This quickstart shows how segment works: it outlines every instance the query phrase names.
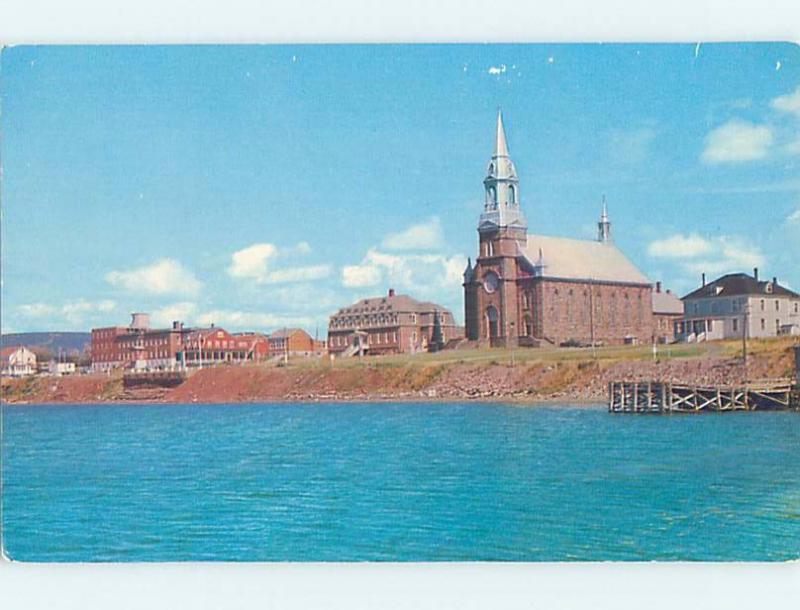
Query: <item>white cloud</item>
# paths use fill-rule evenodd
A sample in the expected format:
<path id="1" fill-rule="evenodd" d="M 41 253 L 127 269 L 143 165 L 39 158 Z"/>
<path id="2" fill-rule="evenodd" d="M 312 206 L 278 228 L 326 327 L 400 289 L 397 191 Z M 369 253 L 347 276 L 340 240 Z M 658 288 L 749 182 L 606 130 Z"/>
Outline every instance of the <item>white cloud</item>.
<path id="1" fill-rule="evenodd" d="M 701 157 L 704 162 L 712 164 L 721 163 L 733 163 L 760 159 L 765 157 L 773 141 L 773 133 L 769 127 L 738 120 L 733 120 L 711 131 L 706 138 L 706 145 Z"/>
<path id="2" fill-rule="evenodd" d="M 425 222 L 413 225 L 402 231 L 390 234 L 383 240 L 383 247 L 392 250 L 425 250 L 438 249 L 444 241 L 442 231 L 440 219 L 434 216 Z"/>
<path id="3" fill-rule="evenodd" d="M 787 217 L 787 221 L 790 223 L 795 223 L 800 224 L 800 206 L 798 209 L 793 212 Z"/>
<path id="4" fill-rule="evenodd" d="M 679 261 L 685 272 L 695 275 L 702 273 L 715 274 L 746 271 L 753 267 L 764 265 L 765 259 L 759 248 L 746 240 L 735 236 L 715 236 L 706 238 L 695 234 L 686 236 L 678 234 L 660 240 L 656 240 L 649 245 L 648 252 L 652 257 L 673 259 Z"/>
<path id="5" fill-rule="evenodd" d="M 270 284 L 300 282 L 318 280 L 329 276 L 333 270 L 328 264 L 283 268 L 270 270 L 275 260 L 279 258 L 311 253 L 311 246 L 306 241 L 300 241 L 294 247 L 280 249 L 275 245 L 268 243 L 255 244 L 233 253 L 231 264 L 228 269 L 228 274 L 235 278 L 252 280 L 260 284 Z"/>
<path id="6" fill-rule="evenodd" d="M 493 66 L 488 69 L 488 73 L 494 75 L 498 75 L 506 72 L 507 68 L 505 64 L 501 64 L 500 66 Z"/>
<path id="7" fill-rule="evenodd" d="M 793 93 L 782 95 L 775 98 L 771 101 L 772 108 L 780 111 L 792 113 L 800 116 L 800 86 L 798 86 Z"/>
<path id="8" fill-rule="evenodd" d="M 651 242 L 648 247 L 648 252 L 651 256 L 665 258 L 689 258 L 709 253 L 713 250 L 713 246 L 710 241 L 696 234 L 685 236 L 680 234 L 676 234 L 669 237 Z"/>
<path id="9" fill-rule="evenodd" d="M 18 307 L 18 311 L 23 315 L 27 317 L 47 317 L 55 314 L 59 310 L 54 306 L 43 303 L 32 303 L 30 304 L 23 304 Z"/>
<path id="10" fill-rule="evenodd" d="M 277 247 L 269 243 L 258 243 L 233 253 L 231 265 L 228 269 L 228 274 L 235 278 L 253 279 L 257 281 L 262 281 L 267 272 L 268 261 L 277 255 L 278 251 Z"/>
<path id="11" fill-rule="evenodd" d="M 382 252 L 376 249 L 370 249 L 359 265 L 345 267 L 342 272 L 343 285 L 350 288 L 371 287 L 381 285 L 395 287 L 423 297 L 428 297 L 457 289 L 462 283 L 462 273 L 466 263 L 466 257 L 460 255 L 448 256 L 437 254 L 397 254 Z"/>
<path id="12" fill-rule="evenodd" d="M 84 323 L 87 318 L 99 313 L 106 313 L 116 310 L 117 304 L 113 301 L 108 299 L 95 302 L 79 299 L 79 300 L 62 304 L 57 306 L 43 303 L 21 304 L 17 309 L 22 316 L 30 318 L 48 319 L 54 324 L 61 324 L 65 322 L 73 326 L 79 326 Z"/>
<path id="13" fill-rule="evenodd" d="M 132 292 L 141 292 L 159 295 L 196 295 L 200 290 L 203 284 L 191 272 L 174 259 L 165 258 L 146 266 L 126 271 L 112 271 L 106 274 L 105 278 L 110 284 L 121 287 Z"/>
<path id="14" fill-rule="evenodd" d="M 630 164 L 640 163 L 648 157 L 651 144 L 657 135 L 656 130 L 651 127 L 645 127 L 631 130 L 611 130 L 609 137 L 609 151 L 613 159 L 618 162 Z"/>
<path id="15" fill-rule="evenodd" d="M 261 283 L 267 284 L 288 283 L 312 281 L 326 278 L 331 274 L 332 268 L 329 264 L 288 268 L 279 269 L 275 271 L 268 273 L 261 279 Z"/>
<path id="16" fill-rule="evenodd" d="M 800 138 L 799 138 L 787 144 L 784 148 L 787 153 L 791 155 L 800 155 Z"/>
<path id="17" fill-rule="evenodd" d="M 308 327 L 315 323 L 315 318 L 307 316 L 285 316 L 268 313 L 228 310 L 213 310 L 197 315 L 196 320 L 198 324 L 206 326 L 213 324 L 230 329 L 273 329 L 288 326 L 295 326 Z"/>
<path id="18" fill-rule="evenodd" d="M 345 287 L 357 288 L 362 287 L 369 287 L 379 285 L 382 279 L 382 273 L 380 268 L 370 264 L 361 265 L 345 266 L 342 270 L 342 282 Z"/>
<path id="19" fill-rule="evenodd" d="M 169 326 L 173 321 L 190 322 L 196 313 L 197 307 L 194 303 L 188 302 L 178 302 L 160 308 L 153 311 L 151 317 L 152 324 L 155 326 Z"/>

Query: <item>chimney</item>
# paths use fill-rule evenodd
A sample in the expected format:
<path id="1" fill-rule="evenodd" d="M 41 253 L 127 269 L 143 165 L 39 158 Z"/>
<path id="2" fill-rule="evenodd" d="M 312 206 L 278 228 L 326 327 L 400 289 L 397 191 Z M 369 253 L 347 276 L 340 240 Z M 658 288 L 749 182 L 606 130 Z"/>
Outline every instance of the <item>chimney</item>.
<path id="1" fill-rule="evenodd" d="M 388 291 L 388 296 L 390 297 L 394 297 L 395 295 L 395 290 L 392 288 L 391 287 Z"/>
<path id="2" fill-rule="evenodd" d="M 754 278 L 757 282 L 759 278 L 758 271 L 758 267 L 754 267 L 753 272 Z"/>
<path id="3" fill-rule="evenodd" d="M 179 321 L 173 321 L 172 324 L 172 329 L 175 330 L 182 330 L 183 326 L 183 323 Z"/>
<path id="4" fill-rule="evenodd" d="M 666 292 L 668 294 L 672 294 L 671 289 L 667 289 Z"/>
<path id="5" fill-rule="evenodd" d="M 773 276 L 772 281 L 773 285 L 777 285 L 777 277 L 775 276 Z"/>
<path id="6" fill-rule="evenodd" d="M 702 286 L 705 286 L 706 284 L 706 274 L 703 272 L 701 276 L 702 280 Z"/>
<path id="7" fill-rule="evenodd" d="M 658 281 L 656 283 L 656 292 L 659 293 L 661 292 L 661 283 L 662 282 Z"/>

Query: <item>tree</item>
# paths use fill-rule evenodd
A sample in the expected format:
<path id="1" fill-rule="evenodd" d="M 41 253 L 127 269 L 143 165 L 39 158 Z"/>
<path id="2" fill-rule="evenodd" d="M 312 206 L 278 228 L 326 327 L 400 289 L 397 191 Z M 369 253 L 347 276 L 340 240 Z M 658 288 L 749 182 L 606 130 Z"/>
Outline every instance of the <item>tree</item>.
<path id="1" fill-rule="evenodd" d="M 430 352 L 435 352 L 441 350 L 444 346 L 444 342 L 440 318 L 438 310 L 434 310 L 433 330 L 431 340 L 429 343 L 428 348 Z"/>

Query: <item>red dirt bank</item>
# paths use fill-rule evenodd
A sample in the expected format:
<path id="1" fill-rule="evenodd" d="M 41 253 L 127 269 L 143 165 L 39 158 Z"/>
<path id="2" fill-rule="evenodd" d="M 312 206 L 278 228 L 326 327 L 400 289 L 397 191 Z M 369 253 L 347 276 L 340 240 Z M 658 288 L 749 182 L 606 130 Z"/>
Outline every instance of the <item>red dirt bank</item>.
<path id="1" fill-rule="evenodd" d="M 595 360 L 588 359 L 516 364 L 416 363 L 391 366 L 373 362 L 333 369 L 320 366 L 293 366 L 282 368 L 260 366 L 222 367 L 199 370 L 180 386 L 171 389 L 157 388 L 123 390 L 121 377 L 100 375 L 2 380 L 2 398 L 10 403 L 71 403 L 139 401 L 175 403 L 205 402 L 212 403 L 230 402 L 425 399 L 452 400 L 465 399 L 537 401 L 552 400 L 575 401 L 603 401 L 609 380 L 664 380 L 701 385 L 740 385 L 742 380 L 787 377 L 791 375 L 792 357 L 788 349 L 771 349 L 752 355 L 746 376 L 739 358 L 711 357 L 675 359 L 659 362 L 640 360 Z"/>

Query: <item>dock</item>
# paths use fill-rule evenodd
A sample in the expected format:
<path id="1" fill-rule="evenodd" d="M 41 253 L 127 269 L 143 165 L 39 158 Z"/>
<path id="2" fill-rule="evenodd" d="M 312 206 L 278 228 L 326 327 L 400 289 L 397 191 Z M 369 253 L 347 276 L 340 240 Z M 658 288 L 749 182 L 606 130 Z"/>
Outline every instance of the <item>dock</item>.
<path id="1" fill-rule="evenodd" d="M 659 414 L 752 411 L 780 411 L 793 410 L 800 411 L 800 388 L 791 380 L 775 380 L 736 386 L 700 386 L 658 381 L 610 382 L 608 389 L 608 410 L 612 413 Z"/>

